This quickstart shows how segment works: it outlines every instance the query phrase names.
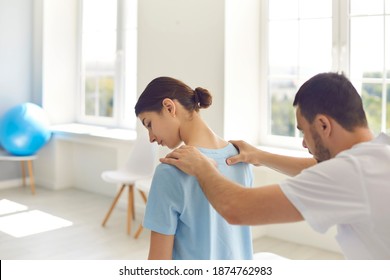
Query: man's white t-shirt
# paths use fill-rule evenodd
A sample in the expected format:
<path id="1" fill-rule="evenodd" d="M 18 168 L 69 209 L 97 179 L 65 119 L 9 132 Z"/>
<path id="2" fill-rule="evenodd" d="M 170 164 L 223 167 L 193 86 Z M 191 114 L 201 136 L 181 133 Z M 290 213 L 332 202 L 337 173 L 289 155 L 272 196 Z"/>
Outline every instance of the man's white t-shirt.
<path id="1" fill-rule="evenodd" d="M 313 229 L 321 233 L 326 232 L 332 225 L 337 225 L 337 234 L 336 238 L 346 259 L 390 259 L 390 137 L 383 133 L 371 141 L 358 144 L 349 149 L 338 154 L 335 158 L 325 161 L 305 170 L 295 177 L 286 180 L 280 184 L 282 190 L 287 197 L 294 205 Z"/>

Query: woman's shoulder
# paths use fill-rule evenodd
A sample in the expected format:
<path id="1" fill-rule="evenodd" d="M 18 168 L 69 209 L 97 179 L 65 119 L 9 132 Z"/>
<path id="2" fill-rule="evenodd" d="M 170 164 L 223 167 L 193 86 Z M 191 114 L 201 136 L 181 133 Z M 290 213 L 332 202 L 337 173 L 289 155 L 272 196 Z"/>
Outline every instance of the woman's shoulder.
<path id="1" fill-rule="evenodd" d="M 187 175 L 177 168 L 175 166 L 163 163 L 161 163 L 157 165 L 155 170 L 155 174 L 167 176 L 166 175 L 178 176 L 182 176 Z"/>
<path id="2" fill-rule="evenodd" d="M 190 176 L 173 166 L 168 164 L 160 163 L 156 167 L 153 177 L 152 184 L 152 189 L 158 190 L 163 192 L 168 193 L 172 196 L 175 196 L 182 193 L 183 186 L 187 185 L 186 183 L 190 177 Z"/>

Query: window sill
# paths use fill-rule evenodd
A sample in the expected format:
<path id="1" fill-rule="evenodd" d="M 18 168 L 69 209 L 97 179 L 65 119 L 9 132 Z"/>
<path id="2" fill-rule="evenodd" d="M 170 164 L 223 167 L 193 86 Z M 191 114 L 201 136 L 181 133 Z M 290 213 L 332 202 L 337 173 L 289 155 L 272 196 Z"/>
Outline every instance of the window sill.
<path id="1" fill-rule="evenodd" d="M 127 129 L 111 128 L 99 126 L 92 125 L 88 125 L 76 123 L 70 123 L 66 124 L 56 125 L 51 126 L 51 129 L 55 138 L 66 141 L 86 143 L 94 144 L 126 144 L 135 140 L 137 135 L 136 131 Z"/>
<path id="2" fill-rule="evenodd" d="M 266 145 L 260 145 L 256 147 L 261 150 L 275 154 L 287 156 L 296 157 L 312 157 L 312 156 L 308 151 L 307 149 L 299 148 L 301 149 L 296 149 L 290 148 L 292 149 L 286 148 L 277 147 Z"/>
<path id="3" fill-rule="evenodd" d="M 136 131 L 128 129 L 110 128 L 101 126 L 80 124 L 78 123 L 69 123 L 67 124 L 55 125 L 51 126 L 51 129 L 55 138 L 66 141 L 96 144 L 107 144 L 111 143 L 116 144 L 127 144 L 134 141 L 137 135 Z M 304 149 L 293 149 L 283 148 L 266 145 L 260 145 L 256 148 L 269 152 L 286 156 L 301 157 L 313 157 Z"/>

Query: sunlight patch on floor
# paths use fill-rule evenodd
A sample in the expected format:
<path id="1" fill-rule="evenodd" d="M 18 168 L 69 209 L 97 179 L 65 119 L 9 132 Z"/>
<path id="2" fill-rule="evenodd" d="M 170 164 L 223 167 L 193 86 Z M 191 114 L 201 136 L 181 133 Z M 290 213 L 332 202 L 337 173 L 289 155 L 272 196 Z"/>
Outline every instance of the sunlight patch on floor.
<path id="1" fill-rule="evenodd" d="M 71 226 L 73 224 L 72 222 L 50 214 L 37 210 L 32 210 L 26 212 L 18 213 L 0 217 L 0 231 L 10 235 L 17 238 L 45 232 L 57 229 Z"/>
<path id="2" fill-rule="evenodd" d="M 17 212 L 24 211 L 28 209 L 28 207 L 22 204 L 17 203 L 6 199 L 1 199 L 0 202 L 0 216 L 3 215 L 4 215 Z"/>

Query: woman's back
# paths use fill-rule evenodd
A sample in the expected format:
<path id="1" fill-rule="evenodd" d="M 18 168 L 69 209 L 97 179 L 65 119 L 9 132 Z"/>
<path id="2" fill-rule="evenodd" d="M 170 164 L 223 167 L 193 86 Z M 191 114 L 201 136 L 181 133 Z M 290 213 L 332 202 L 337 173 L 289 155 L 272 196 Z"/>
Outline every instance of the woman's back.
<path id="1" fill-rule="evenodd" d="M 173 259 L 252 259 L 252 242 L 250 228 L 246 226 L 230 225 L 220 216 L 208 202 L 195 178 L 184 173 L 170 165 L 160 164 L 156 169 L 149 197 L 144 220 L 144 226 L 156 232 L 167 235 L 174 235 Z M 251 167 L 246 164 L 239 164 L 232 166 L 228 166 L 225 161 L 228 157 L 235 155 L 237 151 L 231 143 L 220 149 L 210 149 L 198 148 L 202 153 L 216 161 L 221 174 L 243 186 L 251 187 L 253 178 Z"/>

